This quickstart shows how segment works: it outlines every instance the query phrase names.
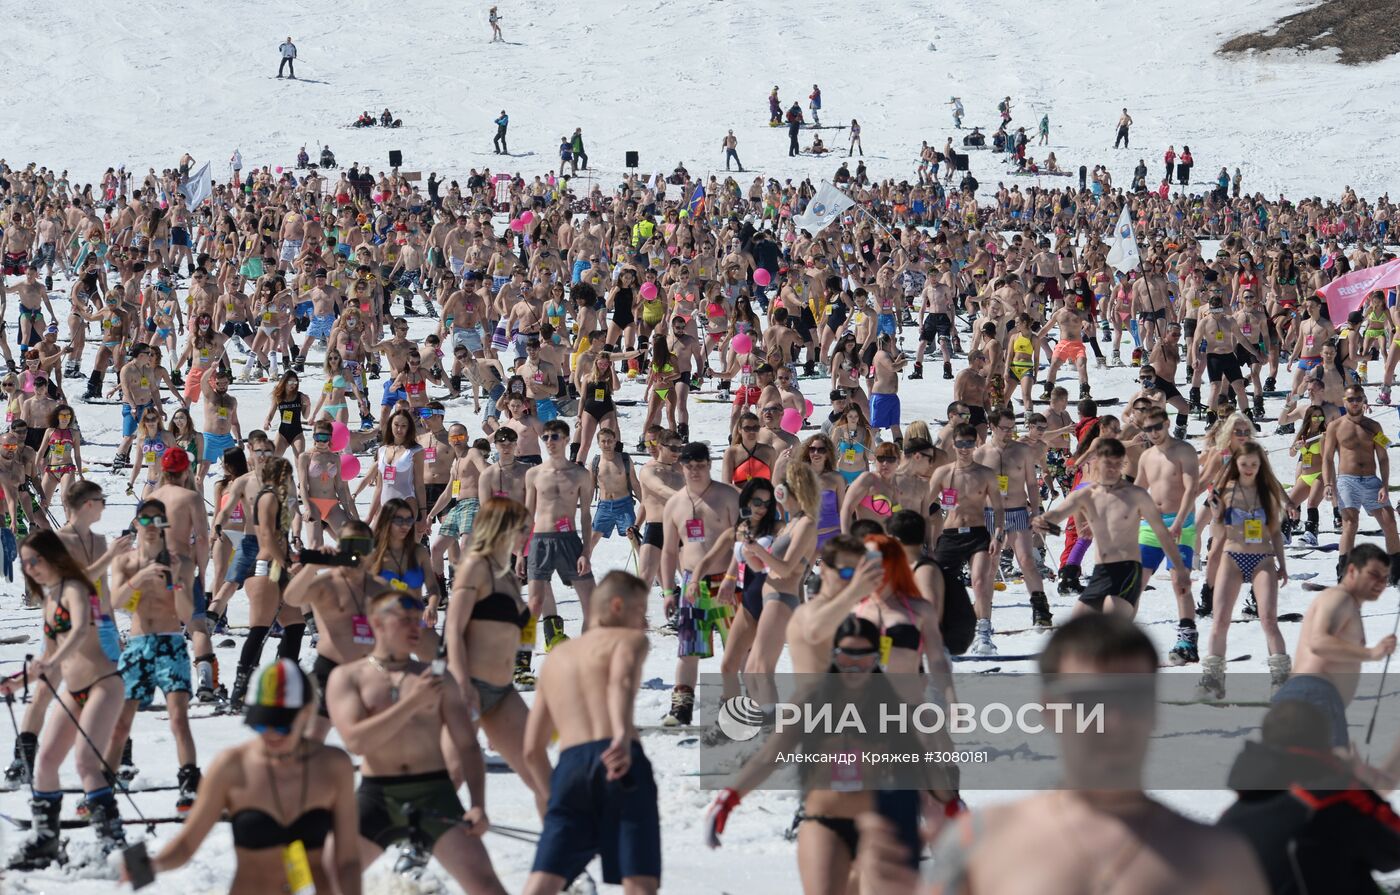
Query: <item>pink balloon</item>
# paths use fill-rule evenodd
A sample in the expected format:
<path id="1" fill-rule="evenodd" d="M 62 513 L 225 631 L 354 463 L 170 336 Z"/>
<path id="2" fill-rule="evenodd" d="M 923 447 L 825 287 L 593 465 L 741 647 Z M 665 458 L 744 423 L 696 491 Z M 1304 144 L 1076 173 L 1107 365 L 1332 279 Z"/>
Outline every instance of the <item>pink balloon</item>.
<path id="1" fill-rule="evenodd" d="M 279 174 L 283 172 L 283 167 L 281 166 L 276 166 L 275 171 Z"/>
<path id="2" fill-rule="evenodd" d="M 805 407 L 803 415 L 804 419 L 811 417 L 814 411 L 814 407 L 813 402 L 809 399 L 805 399 Z"/>
<path id="3" fill-rule="evenodd" d="M 784 410 L 780 425 L 783 430 L 791 434 L 796 434 L 801 428 L 803 423 L 803 419 L 800 413 L 796 409 L 788 407 Z"/>
<path id="4" fill-rule="evenodd" d="M 642 284 L 640 288 L 640 292 L 643 298 L 649 300 L 655 299 L 658 293 L 657 286 L 652 282 L 649 281 Z"/>
<path id="5" fill-rule="evenodd" d="M 753 279 L 756 284 L 760 286 L 768 286 L 771 282 L 771 275 L 765 268 L 757 268 L 753 274 Z"/>
<path id="6" fill-rule="evenodd" d="M 344 481 L 349 481 L 355 478 L 360 474 L 361 468 L 360 460 L 352 454 L 342 454 L 340 458 L 340 472 L 341 476 Z"/>
<path id="7" fill-rule="evenodd" d="M 525 223 L 521 219 L 517 218 L 518 219 L 512 219 L 509 224 L 510 229 L 518 233 L 523 231 L 525 227 Z"/>
<path id="8" fill-rule="evenodd" d="M 527 210 L 521 215 L 520 219 L 524 225 L 529 225 L 534 220 L 534 216 L 533 212 Z"/>
<path id="9" fill-rule="evenodd" d="M 350 437 L 350 430 L 344 423 L 337 420 L 332 422 L 332 435 L 330 443 L 331 449 L 336 452 L 343 451 L 348 445 Z"/>
<path id="10" fill-rule="evenodd" d="M 739 354 L 746 354 L 752 351 L 753 345 L 752 337 L 746 334 L 740 334 L 733 337 L 731 344 L 735 352 Z"/>

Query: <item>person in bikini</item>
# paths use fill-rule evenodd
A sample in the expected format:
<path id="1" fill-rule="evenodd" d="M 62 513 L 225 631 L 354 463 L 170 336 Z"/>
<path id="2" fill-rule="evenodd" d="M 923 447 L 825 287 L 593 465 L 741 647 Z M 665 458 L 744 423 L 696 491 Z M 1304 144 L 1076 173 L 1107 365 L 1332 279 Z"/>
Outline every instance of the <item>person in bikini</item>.
<path id="1" fill-rule="evenodd" d="M 301 502 L 312 510 L 304 519 L 303 544 L 317 549 L 324 544 L 327 529 L 338 530 L 345 522 L 358 518 L 358 511 L 342 472 L 341 456 L 333 452 L 330 445 L 333 435 L 333 422 L 323 418 L 312 425 L 312 448 L 296 457 Z"/>

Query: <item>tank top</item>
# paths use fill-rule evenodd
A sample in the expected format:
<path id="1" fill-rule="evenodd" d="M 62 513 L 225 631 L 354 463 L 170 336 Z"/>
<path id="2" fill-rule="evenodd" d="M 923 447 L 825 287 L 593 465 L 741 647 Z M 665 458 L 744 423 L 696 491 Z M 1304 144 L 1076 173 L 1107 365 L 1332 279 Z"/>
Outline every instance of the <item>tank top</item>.
<path id="1" fill-rule="evenodd" d="M 403 451 L 393 463 L 388 462 L 389 445 L 379 448 L 378 457 L 382 485 L 381 492 L 381 504 L 395 498 L 405 499 L 411 502 L 416 502 L 416 492 L 413 477 L 413 454 L 421 448 L 415 446 Z"/>

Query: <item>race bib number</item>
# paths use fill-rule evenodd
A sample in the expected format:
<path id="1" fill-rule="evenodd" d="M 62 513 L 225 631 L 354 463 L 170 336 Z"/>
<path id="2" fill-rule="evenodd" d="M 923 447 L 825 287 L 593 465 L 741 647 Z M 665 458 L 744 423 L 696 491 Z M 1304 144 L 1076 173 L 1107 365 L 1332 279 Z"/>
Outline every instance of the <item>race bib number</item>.
<path id="1" fill-rule="evenodd" d="M 693 518 L 686 521 L 685 526 L 685 532 L 687 541 L 694 542 L 703 542 L 705 537 L 704 521 L 699 518 Z"/>
<path id="2" fill-rule="evenodd" d="M 882 635 L 879 640 L 880 662 L 883 667 L 888 665 L 893 642 L 892 638 L 886 635 Z"/>
<path id="3" fill-rule="evenodd" d="M 533 374 L 533 381 L 538 384 L 543 384 L 544 380 L 544 376 L 542 372 L 538 371 Z"/>
<path id="4" fill-rule="evenodd" d="M 52 446 L 52 451 L 55 457 L 60 459 L 64 457 L 66 453 L 66 444 L 56 444 Z"/>
<path id="5" fill-rule="evenodd" d="M 227 419 L 229 416 L 229 407 L 218 407 L 217 410 L 217 416 L 222 419 Z"/>
<path id="6" fill-rule="evenodd" d="M 1005 475 L 998 475 L 997 480 L 1000 493 L 1003 496 L 1007 496 L 1009 487 L 1009 476 Z"/>
<path id="7" fill-rule="evenodd" d="M 600 387 L 595 389 L 595 401 L 602 402 L 606 400 L 607 393 L 605 388 Z"/>
<path id="8" fill-rule="evenodd" d="M 156 452 L 152 450 L 144 452 L 144 462 L 147 464 L 154 464 L 156 460 Z"/>
<path id="9" fill-rule="evenodd" d="M 386 465 L 383 467 L 382 478 L 387 483 L 393 483 L 396 479 L 396 468 L 392 465 Z"/>
<path id="10" fill-rule="evenodd" d="M 1315 341 L 1315 337 L 1312 335 L 1306 335 L 1305 338 L 1305 346 L 1310 349 L 1314 347 Z"/>
<path id="11" fill-rule="evenodd" d="M 437 456 L 437 449 L 435 446 L 431 446 L 424 449 L 424 456 L 425 462 L 431 463 L 435 461 Z"/>
<path id="12" fill-rule="evenodd" d="M 288 891 L 292 895 L 314 895 L 316 890 L 305 847 L 301 840 L 296 840 L 283 848 L 282 855 Z"/>
<path id="13" fill-rule="evenodd" d="M 143 376 L 140 382 L 140 386 L 144 388 L 145 387 L 149 387 L 150 383 L 148 378 Z"/>
<path id="14" fill-rule="evenodd" d="M 1248 323 L 1244 323 L 1241 328 L 1243 334 L 1247 336 L 1252 335 L 1252 325 Z"/>
<path id="15" fill-rule="evenodd" d="M 352 617 L 352 643 L 359 645 L 373 645 L 375 640 L 373 633 L 366 615 L 356 615 Z"/>
<path id="16" fill-rule="evenodd" d="M 1261 520 L 1253 519 L 1248 519 L 1244 521 L 1244 539 L 1246 544 L 1260 544 L 1263 540 L 1263 524 Z"/>
<path id="17" fill-rule="evenodd" d="M 400 579 L 394 579 L 389 583 L 392 589 L 402 592 L 408 592 L 408 586 L 406 582 Z"/>
<path id="18" fill-rule="evenodd" d="M 452 482 L 451 495 L 454 499 L 460 497 L 461 489 L 461 480 L 455 480 Z"/>
<path id="19" fill-rule="evenodd" d="M 1214 334 L 1216 340 L 1223 340 L 1223 332 L 1217 329 Z"/>
<path id="20" fill-rule="evenodd" d="M 533 650 L 536 641 L 537 619 L 534 615 L 531 615 L 526 624 L 522 627 L 520 635 L 520 644 L 527 649 Z"/>
<path id="21" fill-rule="evenodd" d="M 946 510 L 951 510 L 956 507 L 958 497 L 958 493 L 957 489 L 951 488 L 946 488 L 942 490 L 941 499 L 941 505 Z"/>
<path id="22" fill-rule="evenodd" d="M 281 413 L 281 419 L 284 424 L 290 424 L 293 422 L 294 412 L 290 410 L 283 410 Z"/>
<path id="23" fill-rule="evenodd" d="M 847 448 L 844 453 L 845 462 L 852 463 L 856 462 L 856 451 L 852 448 Z"/>
<path id="24" fill-rule="evenodd" d="M 562 533 L 569 532 L 573 530 L 572 520 L 566 517 L 561 517 L 556 520 L 554 526 L 556 531 Z"/>

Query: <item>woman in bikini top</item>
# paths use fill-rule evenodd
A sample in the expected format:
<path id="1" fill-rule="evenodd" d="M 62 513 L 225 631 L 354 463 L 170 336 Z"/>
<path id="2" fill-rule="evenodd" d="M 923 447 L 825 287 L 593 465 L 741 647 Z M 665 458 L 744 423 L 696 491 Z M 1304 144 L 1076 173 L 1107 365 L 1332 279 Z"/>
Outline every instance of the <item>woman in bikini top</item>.
<path id="1" fill-rule="evenodd" d="M 358 856 L 323 862 L 323 848 L 329 835 L 339 842 L 353 842 L 358 835 L 353 762 L 343 750 L 316 742 L 305 736 L 318 706 L 308 676 L 290 659 L 280 659 L 259 671 L 250 690 L 246 723 L 258 732 L 252 739 L 222 751 L 207 767 L 193 808 L 173 838 L 153 857 L 152 868 L 158 875 L 180 868 L 193 857 L 208 834 L 224 817 L 229 820 L 235 848 L 234 875 L 228 891 L 234 895 L 260 895 L 288 890 L 289 864 L 305 875 L 316 892 L 347 891 L 359 884 L 361 869 Z M 293 858 L 288 847 L 300 845 Z"/>
<path id="2" fill-rule="evenodd" d="M 1217 564 L 1214 576 L 1214 616 L 1209 647 L 1209 656 L 1224 656 L 1235 602 L 1243 585 L 1252 584 L 1260 622 L 1269 652 L 1271 667 L 1287 661 L 1285 641 L 1278 627 L 1277 598 L 1279 589 L 1288 582 L 1281 526 L 1287 500 L 1269 465 L 1264 448 L 1250 441 L 1239 448 L 1217 481 L 1215 493 L 1221 509 L 1215 525 L 1214 538 L 1223 542 L 1223 556 Z"/>

